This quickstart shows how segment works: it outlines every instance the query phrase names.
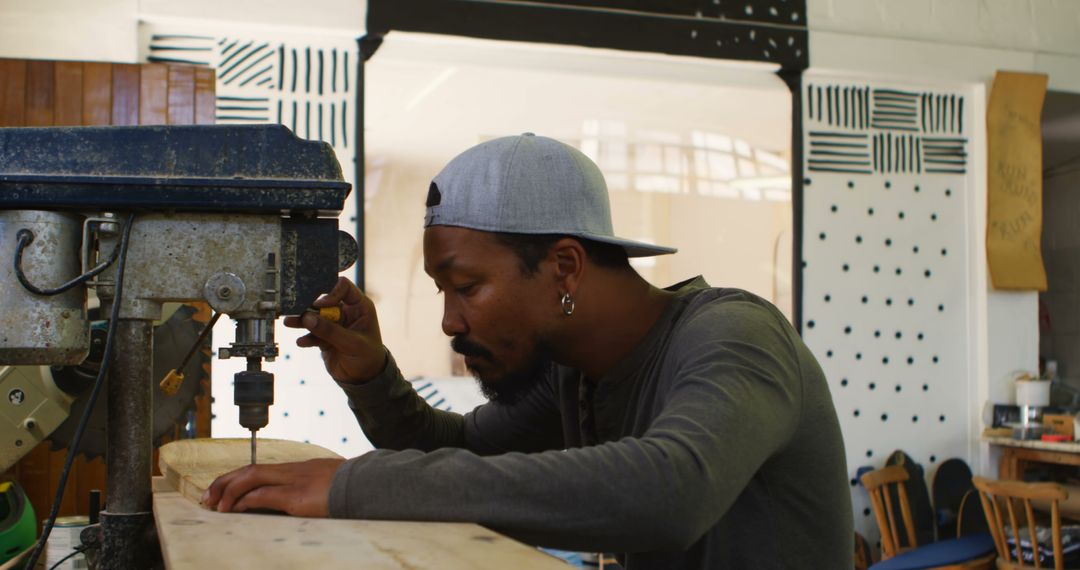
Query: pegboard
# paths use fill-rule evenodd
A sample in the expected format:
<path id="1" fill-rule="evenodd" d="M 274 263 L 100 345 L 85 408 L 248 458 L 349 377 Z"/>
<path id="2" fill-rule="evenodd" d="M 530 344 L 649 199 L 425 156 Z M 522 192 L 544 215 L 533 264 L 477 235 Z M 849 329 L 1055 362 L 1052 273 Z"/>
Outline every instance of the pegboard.
<path id="1" fill-rule="evenodd" d="M 813 75 L 805 81 L 803 102 L 805 165 L 803 223 L 803 336 L 827 375 L 845 441 L 856 529 L 874 544 L 879 536 L 866 491 L 855 480 L 859 466 L 881 467 L 893 450 L 902 449 L 925 468 L 928 487 L 939 463 L 954 456 L 968 461 L 974 378 L 968 364 L 972 341 L 967 336 L 971 310 L 968 302 L 970 241 L 968 199 L 973 188 L 969 159 L 972 92 L 839 80 Z"/>

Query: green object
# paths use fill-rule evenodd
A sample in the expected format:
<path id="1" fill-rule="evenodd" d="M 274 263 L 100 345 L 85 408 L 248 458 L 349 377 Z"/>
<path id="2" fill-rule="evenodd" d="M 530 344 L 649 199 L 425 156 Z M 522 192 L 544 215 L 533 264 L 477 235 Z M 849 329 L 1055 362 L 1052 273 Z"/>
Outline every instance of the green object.
<path id="1" fill-rule="evenodd" d="M 6 562 L 32 546 L 36 539 L 35 511 L 29 502 L 24 491 L 17 483 L 11 482 L 0 483 L 0 563 Z"/>

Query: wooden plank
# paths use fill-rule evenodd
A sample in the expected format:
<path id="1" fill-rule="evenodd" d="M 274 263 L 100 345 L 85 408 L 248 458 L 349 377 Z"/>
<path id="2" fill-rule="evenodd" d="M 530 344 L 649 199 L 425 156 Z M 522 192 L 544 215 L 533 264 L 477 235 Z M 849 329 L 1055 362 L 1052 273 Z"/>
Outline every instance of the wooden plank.
<path id="1" fill-rule="evenodd" d="M 226 439 L 195 439 L 175 441 L 166 444 L 159 449 L 159 466 L 162 473 L 172 486 L 197 504 L 207 488 L 218 476 L 250 464 L 250 440 L 245 438 Z M 258 443 L 258 463 L 263 464 L 272 464 L 320 458 L 341 458 L 338 454 L 316 445 L 286 440 L 260 439 Z"/>
<path id="2" fill-rule="evenodd" d="M 227 567 L 236 570 L 258 570 L 304 568 L 364 568 L 368 570 L 394 570 L 424 568 L 439 568 L 445 570 L 566 570 L 566 564 L 537 550 L 474 524 L 322 519 L 313 519 L 264 514 L 220 513 L 201 508 L 175 490 L 162 478 L 155 478 L 153 508 L 165 565 L 168 570 L 182 570 Z"/>
<path id="3" fill-rule="evenodd" d="M 167 124 L 168 96 L 169 89 L 168 78 L 168 66 L 161 64 L 146 64 L 141 67 L 139 109 L 139 125 L 162 125 Z"/>
<path id="4" fill-rule="evenodd" d="M 55 85 L 55 67 L 52 61 L 27 61 L 26 107 L 26 126 L 50 126 L 54 124 Z"/>
<path id="5" fill-rule="evenodd" d="M 6 60 L 0 59 L 0 127 L 16 127 L 25 125 L 25 113 L 26 79 L 27 71 L 26 62 L 22 60 Z"/>
<path id="6" fill-rule="evenodd" d="M 83 85 L 83 112 L 82 125 L 111 125 L 112 101 L 112 64 L 106 63 L 86 62 L 84 66 Z"/>
<path id="7" fill-rule="evenodd" d="M 195 96 L 195 70 L 192 66 L 170 65 L 168 69 L 168 101 L 167 120 L 169 125 L 181 125 L 194 124 Z"/>
<path id="8" fill-rule="evenodd" d="M 140 66 L 133 64 L 114 64 L 112 75 L 113 79 L 112 96 L 112 111 L 111 116 L 113 125 L 139 125 L 140 97 Z"/>
<path id="9" fill-rule="evenodd" d="M 212 124 L 216 122 L 215 114 L 216 110 L 216 75 L 215 70 L 207 68 L 196 68 L 195 75 L 195 97 L 194 120 L 195 124 Z"/>
<path id="10" fill-rule="evenodd" d="M 58 126 L 76 126 L 82 124 L 83 83 L 83 63 L 77 62 L 60 61 L 55 63 L 55 91 L 54 124 Z"/>

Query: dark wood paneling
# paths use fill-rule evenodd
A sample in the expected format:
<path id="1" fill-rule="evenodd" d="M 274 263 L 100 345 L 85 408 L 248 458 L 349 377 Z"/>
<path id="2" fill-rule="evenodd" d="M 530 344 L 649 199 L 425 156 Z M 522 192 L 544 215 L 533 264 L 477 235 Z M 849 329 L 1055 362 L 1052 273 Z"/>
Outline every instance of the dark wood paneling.
<path id="1" fill-rule="evenodd" d="M 55 91 L 55 66 L 53 62 L 47 61 L 27 61 L 26 106 L 26 126 L 50 126 L 54 124 Z"/>
<path id="2" fill-rule="evenodd" d="M 83 80 L 83 125 L 112 125 L 111 117 L 112 111 L 112 64 L 106 63 L 85 63 L 84 67 Z"/>
<path id="3" fill-rule="evenodd" d="M 83 64 L 79 62 L 69 62 L 65 61 L 55 63 L 55 93 L 54 124 L 58 126 L 81 125 L 82 121 L 83 94 Z"/>
<path id="4" fill-rule="evenodd" d="M 25 107 L 27 66 L 25 61 L 17 60 L 0 60 L 0 127 L 25 125 Z"/>
<path id="5" fill-rule="evenodd" d="M 112 125 L 139 125 L 140 93 L 140 66 L 129 64 L 113 64 L 112 111 Z"/>
<path id="6" fill-rule="evenodd" d="M 193 67 L 183 66 L 170 66 L 168 73 L 168 98 L 167 121 L 169 125 L 194 124 L 195 93 L 195 75 Z"/>
<path id="7" fill-rule="evenodd" d="M 139 125 L 162 125 L 167 124 L 168 112 L 168 66 L 164 64 L 148 64 L 142 66 L 140 79 L 139 120 Z"/>

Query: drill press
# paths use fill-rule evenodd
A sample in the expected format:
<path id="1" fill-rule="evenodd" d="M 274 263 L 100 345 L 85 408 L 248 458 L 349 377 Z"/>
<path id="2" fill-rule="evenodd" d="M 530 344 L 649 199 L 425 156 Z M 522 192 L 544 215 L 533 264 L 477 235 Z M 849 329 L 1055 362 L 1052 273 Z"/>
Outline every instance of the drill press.
<path id="1" fill-rule="evenodd" d="M 334 285 L 338 273 L 353 264 L 358 256 L 356 241 L 337 229 L 337 219 L 349 190 L 329 145 L 299 140 L 281 126 L 164 126 L 0 129 L 0 282 L 5 298 L 0 303 L 0 364 L 77 364 L 86 356 L 90 340 L 86 306 L 88 288 L 94 288 L 102 304 L 100 313 L 115 315 L 113 348 L 108 363 L 107 509 L 102 512 L 101 568 L 137 568 L 153 566 L 154 539 L 151 506 L 151 400 L 157 384 L 151 365 L 153 325 L 165 302 L 202 301 L 236 321 L 236 340 L 218 356 L 246 358 L 247 369 L 235 375 L 235 396 L 243 426 L 254 434 L 268 423 L 268 406 L 273 403 L 273 375 L 262 369 L 262 362 L 275 360 L 274 322 L 279 316 L 300 314 Z M 20 399 L 18 405 L 40 405 L 31 394 Z M 42 429 L 37 423 L 26 421 L 16 429 Z M 82 277 L 61 287 L 56 286 L 82 272 Z"/>

